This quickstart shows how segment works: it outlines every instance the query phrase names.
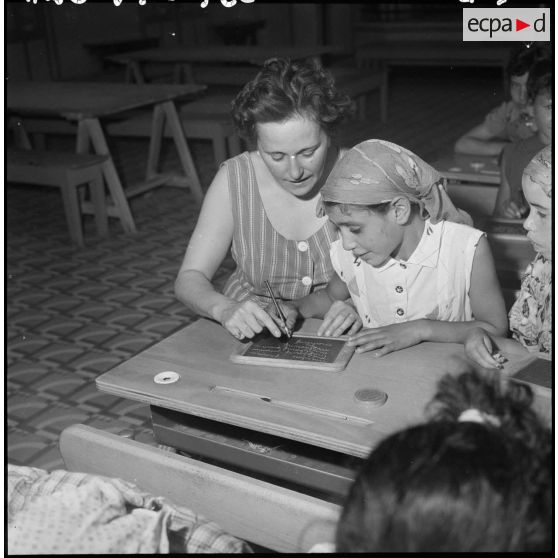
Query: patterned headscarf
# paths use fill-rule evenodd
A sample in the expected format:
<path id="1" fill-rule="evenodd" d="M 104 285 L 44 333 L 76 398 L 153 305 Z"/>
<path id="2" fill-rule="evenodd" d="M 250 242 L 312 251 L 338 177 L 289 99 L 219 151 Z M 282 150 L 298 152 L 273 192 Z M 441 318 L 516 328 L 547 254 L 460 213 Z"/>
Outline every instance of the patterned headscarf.
<path id="1" fill-rule="evenodd" d="M 375 205 L 387 202 L 399 196 L 403 196 L 419 205 L 423 219 L 429 217 L 433 224 L 445 220 L 472 225 L 472 220 L 467 213 L 456 208 L 451 201 L 445 189 L 444 180 L 436 170 L 410 151 L 387 141 L 376 139 L 369 139 L 355 146 L 346 153 L 334 167 L 321 191 L 322 201 L 347 204 L 364 205 Z"/>
<path id="2" fill-rule="evenodd" d="M 548 197 L 551 197 L 553 185 L 552 174 L 552 149 L 550 145 L 542 149 L 529 163 L 526 167 L 523 174 L 528 176 L 532 182 L 540 186 Z"/>

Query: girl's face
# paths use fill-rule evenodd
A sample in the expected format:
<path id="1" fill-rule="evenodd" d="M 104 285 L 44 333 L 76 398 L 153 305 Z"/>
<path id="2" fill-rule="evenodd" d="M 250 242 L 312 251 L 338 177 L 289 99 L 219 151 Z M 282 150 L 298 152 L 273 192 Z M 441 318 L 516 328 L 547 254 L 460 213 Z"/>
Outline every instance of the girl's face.
<path id="1" fill-rule="evenodd" d="M 528 77 L 528 71 L 524 74 L 519 76 L 510 76 L 510 94 L 512 101 L 518 105 L 523 106 L 527 104 L 527 88 L 526 88 Z"/>
<path id="2" fill-rule="evenodd" d="M 530 212 L 523 225 L 527 232 L 527 236 L 533 245 L 535 250 L 543 255 L 547 259 L 552 260 L 552 221 L 551 198 L 545 194 L 541 186 L 533 182 L 528 175 L 524 175 L 522 181 L 523 192 L 530 208 Z"/>
<path id="3" fill-rule="evenodd" d="M 256 127 L 258 152 L 272 175 L 282 188 L 293 195 L 299 197 L 310 193 L 322 175 L 325 165 L 330 142 L 328 136 L 315 120 L 299 115 L 282 122 L 258 123 Z"/>
<path id="4" fill-rule="evenodd" d="M 325 208 L 330 221 L 339 229 L 344 249 L 352 252 L 354 256 L 360 258 L 373 267 L 380 267 L 389 261 L 390 257 L 397 257 L 403 240 L 403 234 L 404 228 L 395 222 L 393 206 L 385 213 L 381 213 L 364 208 L 360 209 L 355 208 L 348 212 L 342 212 L 338 206 L 334 205 Z"/>
<path id="5" fill-rule="evenodd" d="M 550 145 L 552 138 L 552 111 L 553 105 L 552 96 L 549 91 L 541 91 L 534 100 L 533 105 L 533 117 L 538 131 L 539 139 L 546 145 Z"/>

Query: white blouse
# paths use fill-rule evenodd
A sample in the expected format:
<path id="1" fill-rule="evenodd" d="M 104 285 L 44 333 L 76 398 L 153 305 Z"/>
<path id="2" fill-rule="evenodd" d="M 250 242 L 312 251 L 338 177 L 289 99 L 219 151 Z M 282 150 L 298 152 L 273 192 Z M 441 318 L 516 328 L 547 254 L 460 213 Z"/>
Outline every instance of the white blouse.
<path id="1" fill-rule="evenodd" d="M 375 268 L 344 250 L 340 239 L 332 243 L 330 253 L 334 269 L 347 285 L 353 301 L 365 327 L 372 328 L 424 318 L 445 321 L 469 321 L 473 319 L 469 298 L 470 280 L 473 260 L 477 244 L 484 233 L 469 226 L 446 221 L 433 224 L 426 220 L 421 240 L 407 261 L 392 258 L 381 267 Z"/>

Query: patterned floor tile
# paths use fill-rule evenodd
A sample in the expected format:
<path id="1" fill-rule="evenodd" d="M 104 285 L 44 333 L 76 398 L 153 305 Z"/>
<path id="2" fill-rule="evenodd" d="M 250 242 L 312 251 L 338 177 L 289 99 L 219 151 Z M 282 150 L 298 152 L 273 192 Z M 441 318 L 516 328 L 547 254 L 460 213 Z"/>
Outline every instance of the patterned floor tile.
<path id="1" fill-rule="evenodd" d="M 44 410 L 27 421 L 28 426 L 37 430 L 44 430 L 48 428 L 49 430 L 56 429 L 59 433 L 65 428 L 73 424 L 80 423 L 87 419 L 89 415 L 76 407 L 72 406 L 57 404 L 51 404 L 48 409 Z"/>
<path id="2" fill-rule="evenodd" d="M 99 373 L 103 373 L 117 365 L 123 360 L 121 356 L 112 355 L 106 352 L 95 350 L 90 350 L 83 354 L 72 362 L 72 366 L 77 370 L 85 370 Z"/>
<path id="3" fill-rule="evenodd" d="M 7 411 L 9 416 L 19 421 L 18 423 L 25 421 L 45 411 L 49 406 L 49 401 L 37 395 L 31 395 L 27 394 L 23 395 L 18 394 L 10 399 L 7 403 Z"/>
<path id="4" fill-rule="evenodd" d="M 61 469 L 65 470 L 66 467 L 59 449 L 58 442 L 55 442 L 48 446 L 40 453 L 34 457 L 34 466 L 50 472 Z"/>
<path id="5" fill-rule="evenodd" d="M 73 400 L 73 395 L 83 384 L 83 379 L 72 374 L 50 371 L 48 375 L 35 383 L 33 388 L 44 396 L 44 392 L 52 394 L 62 399 L 72 394 L 72 398 Z"/>
<path id="6" fill-rule="evenodd" d="M 103 318 L 110 313 L 114 311 L 117 305 L 102 304 L 92 301 L 87 301 L 80 304 L 80 305 L 72 310 L 72 315 L 78 317 L 93 319 L 97 320 Z"/>
<path id="7" fill-rule="evenodd" d="M 12 431 L 7 442 L 7 451 L 9 462 L 18 465 L 29 465 L 37 467 L 35 459 L 44 449 L 50 445 L 51 441 L 42 436 L 31 433 L 21 433 Z"/>
<path id="8" fill-rule="evenodd" d="M 121 309 L 114 311 L 103 318 L 106 323 L 113 325 L 119 325 L 131 328 L 135 326 L 138 323 L 144 320 L 149 314 L 135 309 L 121 308 Z"/>
<path id="9" fill-rule="evenodd" d="M 164 317 L 149 317 L 144 321 L 137 324 L 135 328 L 136 330 L 151 334 L 156 334 L 159 336 L 167 336 L 181 327 L 188 325 L 188 320 L 172 319 L 166 316 Z"/>
<path id="10" fill-rule="evenodd" d="M 49 344 L 48 346 L 36 352 L 35 357 L 45 361 L 59 363 L 66 363 L 79 357 L 82 353 L 82 349 L 79 347 L 72 344 L 58 341 Z"/>
<path id="11" fill-rule="evenodd" d="M 72 332 L 72 338 L 73 340 L 82 344 L 89 344 L 92 346 L 100 345 L 109 339 L 119 334 L 120 328 L 97 324 L 90 324 Z"/>
<path id="12" fill-rule="evenodd" d="M 37 333 L 46 334 L 58 337 L 63 337 L 71 335 L 74 332 L 84 327 L 87 322 L 84 320 L 69 319 L 66 316 L 62 317 L 58 316 L 45 322 L 41 323 L 34 328 Z"/>
<path id="13" fill-rule="evenodd" d="M 121 352 L 134 354 L 143 350 L 153 344 L 155 338 L 135 334 L 121 333 L 104 343 L 101 347 L 113 352 Z"/>

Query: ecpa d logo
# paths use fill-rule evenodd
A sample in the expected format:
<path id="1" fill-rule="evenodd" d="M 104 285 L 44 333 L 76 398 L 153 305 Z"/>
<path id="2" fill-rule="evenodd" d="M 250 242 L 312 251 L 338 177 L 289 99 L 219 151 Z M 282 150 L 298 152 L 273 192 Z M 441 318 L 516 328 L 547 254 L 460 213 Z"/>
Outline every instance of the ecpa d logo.
<path id="1" fill-rule="evenodd" d="M 463 41 L 519 41 L 523 42 L 544 41 L 550 41 L 550 35 L 551 17 L 549 8 L 463 8 Z"/>

